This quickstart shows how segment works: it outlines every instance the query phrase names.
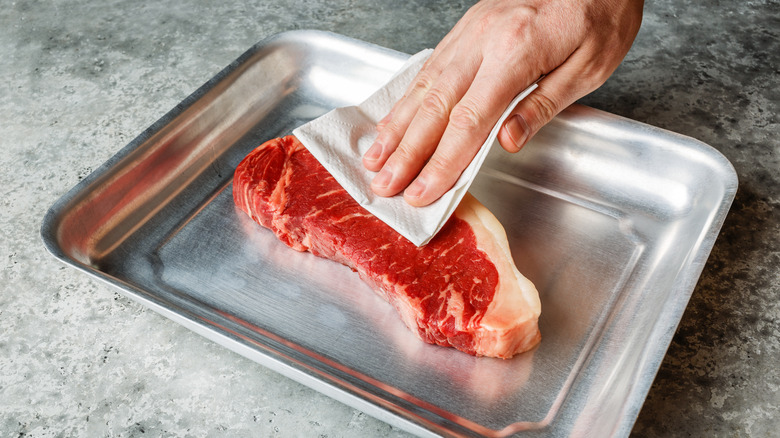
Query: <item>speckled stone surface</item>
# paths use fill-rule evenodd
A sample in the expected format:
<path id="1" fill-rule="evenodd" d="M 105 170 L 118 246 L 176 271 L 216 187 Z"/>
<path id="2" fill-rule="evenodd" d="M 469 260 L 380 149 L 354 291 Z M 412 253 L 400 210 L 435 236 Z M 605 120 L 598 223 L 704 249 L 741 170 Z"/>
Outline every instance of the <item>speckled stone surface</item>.
<path id="1" fill-rule="evenodd" d="M 198 336 L 116 293 L 113 289 L 61 264 L 46 252 L 38 234 L 47 207 L 177 103 L 256 42 L 280 31 L 306 28 L 328 30 L 410 53 L 435 44 L 468 8 L 469 2 L 294 1 L 184 2 L 62 0 L 54 2 L 19 0 L 0 7 L 0 298 L 0 436 L 267 436 L 400 437 L 408 434 L 332 400 Z M 581 101 L 586 104 L 696 138 L 717 148 L 734 164 L 740 179 L 739 192 L 633 430 L 633 436 L 777 436 L 780 425 L 780 129 L 777 118 L 780 107 L 780 2 L 769 0 L 745 2 L 659 0 L 647 3 L 642 31 L 626 60 L 606 85 Z"/>

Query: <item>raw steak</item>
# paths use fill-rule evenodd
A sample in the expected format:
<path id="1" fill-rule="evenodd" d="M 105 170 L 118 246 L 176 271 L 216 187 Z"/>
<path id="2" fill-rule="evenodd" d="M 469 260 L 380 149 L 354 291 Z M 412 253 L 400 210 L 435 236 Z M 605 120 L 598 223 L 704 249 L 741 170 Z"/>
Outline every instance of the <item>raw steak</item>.
<path id="1" fill-rule="evenodd" d="M 246 157 L 235 171 L 233 190 L 235 203 L 258 223 L 270 229 L 288 246 L 345 264 L 351 268 L 378 293 L 396 308 L 405 324 L 425 342 L 452 347 L 473 355 L 507 358 L 536 346 L 540 339 L 537 323 L 540 312 L 538 294 L 533 284 L 518 272 L 513 262 L 503 228 L 489 211 L 470 195 L 466 197 L 440 232 L 425 246 L 417 247 L 356 203 L 294 136 L 289 136 L 265 142 Z"/>

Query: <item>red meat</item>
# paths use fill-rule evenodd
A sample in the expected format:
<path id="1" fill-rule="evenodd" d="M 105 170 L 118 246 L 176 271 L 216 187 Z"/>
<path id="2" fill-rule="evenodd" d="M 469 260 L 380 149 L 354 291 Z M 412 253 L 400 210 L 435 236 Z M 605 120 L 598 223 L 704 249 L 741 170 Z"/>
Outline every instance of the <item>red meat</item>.
<path id="1" fill-rule="evenodd" d="M 452 347 L 474 355 L 507 358 L 531 348 L 541 340 L 537 324 L 540 306 L 535 286 L 517 271 L 511 257 L 503 228 L 489 211 L 471 196 L 467 196 L 439 233 L 425 246 L 417 247 L 363 208 L 345 191 L 295 137 L 289 136 L 265 142 L 246 157 L 235 171 L 233 190 L 235 203 L 258 223 L 270 229 L 288 246 L 345 264 L 351 268 L 378 293 L 396 308 L 405 324 L 425 342 Z"/>

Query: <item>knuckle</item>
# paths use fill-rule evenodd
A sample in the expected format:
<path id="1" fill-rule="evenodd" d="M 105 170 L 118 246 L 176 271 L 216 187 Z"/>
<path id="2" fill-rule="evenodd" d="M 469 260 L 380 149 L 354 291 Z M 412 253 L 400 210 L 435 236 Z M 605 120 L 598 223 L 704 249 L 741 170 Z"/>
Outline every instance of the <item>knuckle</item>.
<path id="1" fill-rule="evenodd" d="M 438 187 L 445 191 L 451 187 L 460 175 L 463 170 L 455 157 L 437 153 L 427 162 L 424 169 L 421 173 L 421 177 L 424 173 L 424 177 L 429 187 Z"/>
<path id="2" fill-rule="evenodd" d="M 539 121 L 540 120 L 544 123 L 551 120 L 559 111 L 560 105 L 552 99 L 546 95 L 542 93 L 538 93 L 535 97 L 534 101 Z"/>
<path id="3" fill-rule="evenodd" d="M 392 120 L 382 127 L 377 136 L 375 142 L 382 145 L 383 155 L 391 154 L 393 151 L 397 150 L 402 137 L 401 128 L 397 121 Z"/>
<path id="4" fill-rule="evenodd" d="M 431 88 L 434 81 L 433 76 L 429 72 L 425 71 L 421 71 L 417 76 L 411 89 L 411 94 L 422 94 L 427 92 Z"/>
<path id="5" fill-rule="evenodd" d="M 488 33 L 491 28 L 493 28 L 494 16 L 492 11 L 482 15 L 482 16 L 478 18 L 477 25 L 478 30 L 480 35 Z"/>
<path id="6" fill-rule="evenodd" d="M 454 128 L 461 131 L 471 131 L 477 129 L 482 125 L 483 119 L 479 111 L 476 110 L 473 105 L 465 104 L 458 104 L 453 110 L 450 116 L 450 125 Z"/>
<path id="7" fill-rule="evenodd" d="M 448 174 L 454 172 L 456 167 L 451 158 L 443 154 L 435 154 L 426 165 L 428 172 L 427 178 L 430 180 L 439 180 Z"/>
<path id="8" fill-rule="evenodd" d="M 415 163 L 424 159 L 422 151 L 418 148 L 408 143 L 402 142 L 393 154 L 393 157 L 396 162 L 407 163 Z"/>
<path id="9" fill-rule="evenodd" d="M 437 174 L 446 179 L 449 176 L 455 175 L 457 177 L 467 166 L 477 151 L 478 147 L 470 148 L 462 145 L 458 146 L 438 148 L 425 166 L 429 168 Z"/>
<path id="10" fill-rule="evenodd" d="M 494 21 L 502 20 L 503 25 L 500 32 L 494 32 L 491 36 L 491 40 L 496 50 L 496 56 L 506 56 L 514 53 L 525 44 L 532 40 L 532 34 L 534 27 L 534 22 L 538 19 L 539 12 L 536 7 L 526 5 L 522 6 L 512 6 L 511 10 L 502 12 L 499 16 L 491 18 Z M 490 28 L 495 29 L 495 24 Z"/>
<path id="11" fill-rule="evenodd" d="M 450 109 L 449 101 L 443 91 L 433 87 L 426 95 L 421 104 L 421 110 L 427 115 L 434 117 L 446 117 Z"/>
<path id="12" fill-rule="evenodd" d="M 390 142 L 397 143 L 400 139 L 400 134 L 404 128 L 400 120 L 395 119 L 391 119 L 383 126 L 381 135 L 382 139 L 386 142 Z"/>
<path id="13" fill-rule="evenodd" d="M 535 7 L 527 6 L 523 6 L 516 10 L 512 18 L 512 26 L 509 27 L 505 35 L 509 38 L 513 44 L 517 44 L 518 40 L 526 38 L 533 27 L 534 21 L 539 12 Z"/>

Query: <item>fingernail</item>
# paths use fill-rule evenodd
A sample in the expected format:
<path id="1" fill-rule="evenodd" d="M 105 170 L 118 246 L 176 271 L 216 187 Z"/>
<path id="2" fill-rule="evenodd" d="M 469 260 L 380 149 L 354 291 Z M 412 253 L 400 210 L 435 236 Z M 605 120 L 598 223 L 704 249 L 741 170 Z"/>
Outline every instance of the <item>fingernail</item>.
<path id="1" fill-rule="evenodd" d="M 392 171 L 385 166 L 375 177 L 372 182 L 372 186 L 383 189 L 388 187 L 392 179 Z"/>
<path id="2" fill-rule="evenodd" d="M 526 121 L 522 115 L 516 114 L 509 118 L 505 124 L 508 133 L 511 140 L 516 147 L 518 151 L 523 147 L 528 138 L 529 127 Z"/>
<path id="3" fill-rule="evenodd" d="M 379 159 L 382 150 L 382 146 L 378 143 L 373 143 L 371 147 L 367 150 L 363 157 L 366 160 L 371 161 L 375 161 Z"/>
<path id="4" fill-rule="evenodd" d="M 417 198 L 421 197 L 426 188 L 426 183 L 418 178 L 404 191 L 404 195 L 411 198 Z"/>

